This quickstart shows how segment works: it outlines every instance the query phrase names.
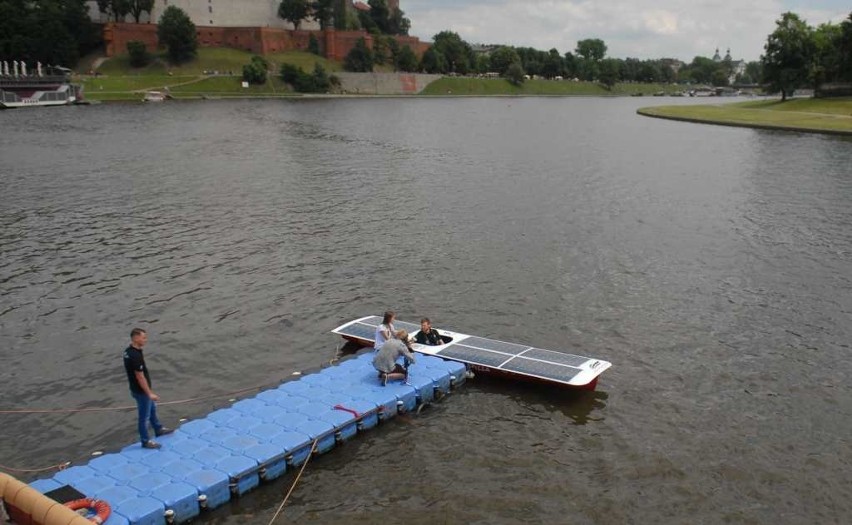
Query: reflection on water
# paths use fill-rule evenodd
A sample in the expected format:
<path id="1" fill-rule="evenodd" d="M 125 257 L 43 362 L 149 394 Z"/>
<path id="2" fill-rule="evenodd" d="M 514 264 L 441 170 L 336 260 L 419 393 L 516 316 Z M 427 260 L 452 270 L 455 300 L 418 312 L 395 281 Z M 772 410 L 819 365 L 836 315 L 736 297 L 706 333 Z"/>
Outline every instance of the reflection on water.
<path id="1" fill-rule="evenodd" d="M 149 329 L 152 378 L 166 401 L 228 391 L 286 378 L 351 353 L 327 332 L 342 322 L 392 308 L 406 321 L 429 315 L 437 327 L 602 358 L 615 363 L 603 376 L 597 392 L 572 393 L 479 378 L 415 416 L 390 423 L 310 463 L 285 517 L 318 522 L 418 523 L 550 521 L 560 523 L 840 521 L 852 511 L 846 493 L 852 424 L 849 389 L 852 297 L 852 144 L 849 139 L 703 126 L 636 117 L 637 100 L 533 99 L 249 101 L 102 106 L 0 113 L 0 341 L 2 404 L 11 407 L 115 406 L 129 404 L 119 357 L 132 325 Z M 41 466 L 134 441 L 131 414 L 66 416 L 0 415 L 1 464 Z M 227 523 L 269 520 L 294 476 L 290 474 L 203 520 Z M 220 400 L 163 408 L 165 420 L 200 416 L 227 403 Z"/>

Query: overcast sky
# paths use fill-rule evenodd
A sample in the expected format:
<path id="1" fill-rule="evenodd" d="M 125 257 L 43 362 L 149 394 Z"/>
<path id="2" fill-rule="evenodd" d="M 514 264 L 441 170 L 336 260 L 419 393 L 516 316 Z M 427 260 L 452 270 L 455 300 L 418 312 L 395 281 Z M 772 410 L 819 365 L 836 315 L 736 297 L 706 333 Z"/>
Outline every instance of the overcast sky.
<path id="1" fill-rule="evenodd" d="M 578 40 L 586 38 L 602 38 L 608 46 L 608 56 L 622 58 L 630 57 L 651 58 L 675 57 L 688 62 L 697 55 L 711 57 L 717 46 L 723 56 L 729 46 L 734 59 L 757 60 L 763 51 L 767 35 L 773 31 L 775 22 L 783 12 L 794 11 L 813 26 L 826 22 L 840 23 L 852 10 L 852 0 L 555 0 L 400 0 L 400 6 L 412 23 L 410 33 L 428 41 L 438 32 L 449 29 L 456 32 L 469 43 L 502 44 L 533 47 L 544 50 L 556 48 L 562 53 L 573 51 Z"/>

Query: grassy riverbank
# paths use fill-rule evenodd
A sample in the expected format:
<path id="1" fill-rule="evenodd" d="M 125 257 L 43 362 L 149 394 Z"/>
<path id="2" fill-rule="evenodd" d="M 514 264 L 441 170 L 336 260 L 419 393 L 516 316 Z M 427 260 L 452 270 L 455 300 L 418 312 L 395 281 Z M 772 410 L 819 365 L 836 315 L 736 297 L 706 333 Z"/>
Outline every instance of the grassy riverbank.
<path id="1" fill-rule="evenodd" d="M 127 55 L 120 55 L 109 58 L 98 67 L 96 76 L 84 75 L 77 79 L 83 84 L 86 98 L 93 100 L 141 100 L 145 91 L 167 89 L 176 98 L 221 97 L 249 97 L 290 96 L 295 95 L 275 76 L 271 76 L 265 85 L 241 88 L 242 66 L 251 61 L 252 53 L 228 48 L 199 48 L 196 59 L 177 66 L 169 65 L 163 56 L 157 55 L 148 66 L 141 68 L 131 68 Z M 278 71 L 282 63 L 289 63 L 301 67 L 310 73 L 318 62 L 329 72 L 341 71 L 341 64 L 305 52 L 289 51 L 265 56 L 273 71 Z"/>
<path id="2" fill-rule="evenodd" d="M 454 77 L 445 77 L 430 84 L 421 94 L 425 95 L 458 96 L 532 95 L 571 96 L 620 96 L 641 94 L 646 96 L 662 92 L 668 94 L 680 91 L 680 87 L 671 85 L 634 83 L 626 84 L 617 84 L 609 90 L 597 83 L 589 82 L 557 81 L 538 79 L 525 81 L 521 86 L 516 86 L 501 78 L 488 79 L 482 78 Z"/>
<path id="3" fill-rule="evenodd" d="M 671 106 L 651 107 L 639 109 L 638 113 L 646 116 L 691 122 L 766 129 L 775 129 L 843 134 L 852 134 L 852 97 L 838 99 L 796 99 L 783 102 L 779 100 L 769 100 L 751 101 L 731 104 Z"/>

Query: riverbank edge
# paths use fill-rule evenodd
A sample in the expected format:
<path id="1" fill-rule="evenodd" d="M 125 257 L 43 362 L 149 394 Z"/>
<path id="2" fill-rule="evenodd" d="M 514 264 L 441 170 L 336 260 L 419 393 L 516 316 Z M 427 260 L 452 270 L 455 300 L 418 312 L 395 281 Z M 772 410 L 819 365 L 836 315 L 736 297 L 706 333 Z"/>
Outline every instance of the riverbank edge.
<path id="1" fill-rule="evenodd" d="M 624 98 L 630 98 L 630 95 L 596 95 L 520 94 L 468 95 L 464 94 L 456 95 L 386 94 L 326 94 L 292 93 L 273 95 L 253 95 L 217 93 L 209 95 L 184 95 L 173 96 L 169 102 L 192 101 L 241 100 L 268 100 L 279 99 L 288 100 L 311 99 L 462 99 L 485 98 L 599 98 L 605 99 Z M 143 93 L 137 93 L 135 97 L 117 98 L 106 98 L 102 99 L 94 97 L 86 99 L 91 103 L 96 104 L 131 103 L 142 102 Z"/>
<path id="2" fill-rule="evenodd" d="M 814 128 L 795 126 L 787 126 L 775 124 L 759 123 L 746 123 L 727 120 L 679 116 L 656 112 L 665 107 L 658 106 L 656 107 L 647 107 L 637 109 L 636 113 L 642 116 L 653 118 L 691 123 L 715 125 L 731 127 L 748 128 L 766 130 L 821 134 L 844 136 L 852 136 L 852 130 L 841 130 L 822 128 Z"/>

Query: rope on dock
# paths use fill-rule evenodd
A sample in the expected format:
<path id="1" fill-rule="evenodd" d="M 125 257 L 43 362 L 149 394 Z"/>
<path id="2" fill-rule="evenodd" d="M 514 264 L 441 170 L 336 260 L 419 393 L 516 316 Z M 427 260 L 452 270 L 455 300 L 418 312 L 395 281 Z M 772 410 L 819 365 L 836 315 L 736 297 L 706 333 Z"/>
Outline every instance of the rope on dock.
<path id="1" fill-rule="evenodd" d="M 67 408 L 49 409 L 45 408 L 39 409 L 4 409 L 0 410 L 0 415 L 8 415 L 15 414 L 19 415 L 28 414 L 60 414 L 92 412 L 104 412 L 117 411 L 136 410 L 138 406 L 134 405 L 128 405 L 112 407 Z M 282 380 L 276 380 L 262 384 L 245 388 L 230 392 L 164 402 L 157 402 L 157 406 L 165 406 L 186 404 L 203 401 L 216 398 L 228 397 L 260 389 L 271 385 L 280 384 Z"/>
<path id="2" fill-rule="evenodd" d="M 38 473 L 53 470 L 63 470 L 73 463 L 71 461 L 67 461 L 59 464 L 41 468 L 25 469 L 15 468 L 0 464 L 0 470 L 4 470 L 8 472 L 21 473 Z"/>
<path id="3" fill-rule="evenodd" d="M 316 448 L 319 438 L 314 440 L 311 450 L 307 457 L 294 481 L 274 515 L 267 525 L 272 525 L 280 514 L 281 513 L 289 498 L 299 481 L 306 467 Z"/>

